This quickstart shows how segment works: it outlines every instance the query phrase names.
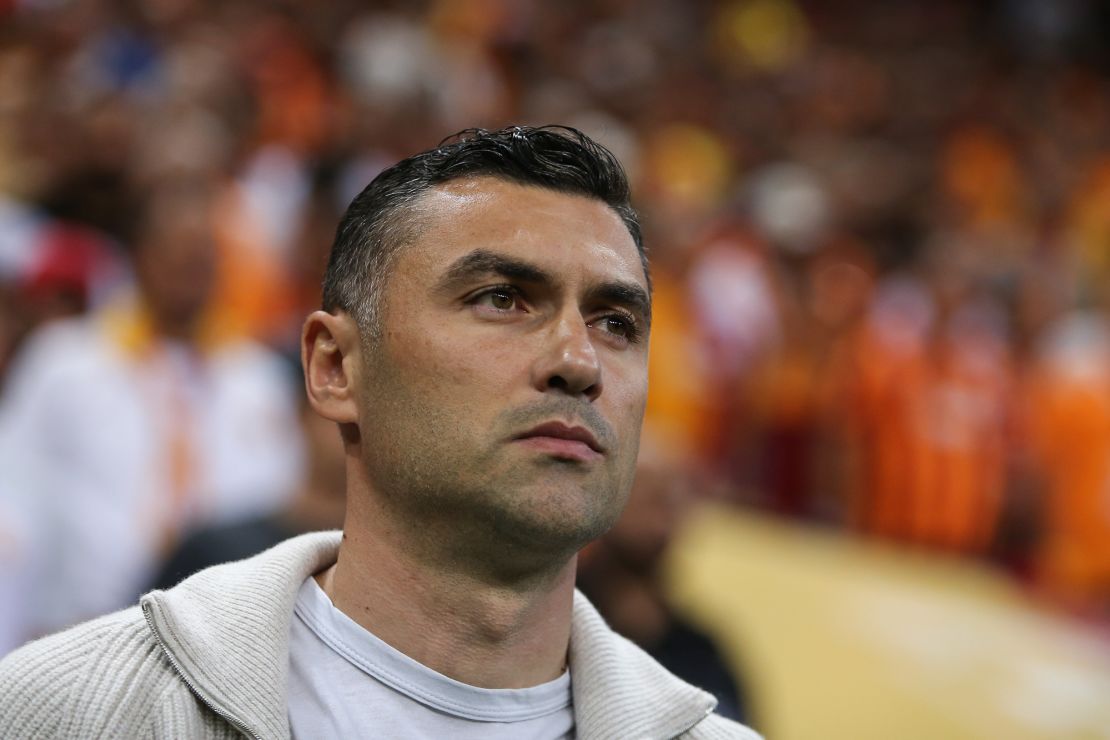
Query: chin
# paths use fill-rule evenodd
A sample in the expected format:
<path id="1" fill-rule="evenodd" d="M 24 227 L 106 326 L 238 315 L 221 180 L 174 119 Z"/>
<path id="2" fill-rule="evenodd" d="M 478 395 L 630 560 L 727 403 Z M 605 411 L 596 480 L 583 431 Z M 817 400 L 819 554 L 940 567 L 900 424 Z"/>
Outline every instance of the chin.
<path id="1" fill-rule="evenodd" d="M 578 496 L 551 494 L 529 506 L 515 505 L 501 511 L 494 521 L 497 538 L 514 546 L 538 551 L 574 553 L 609 530 L 619 517 L 622 507 L 615 505 L 611 497 L 583 497 L 580 490 Z"/>

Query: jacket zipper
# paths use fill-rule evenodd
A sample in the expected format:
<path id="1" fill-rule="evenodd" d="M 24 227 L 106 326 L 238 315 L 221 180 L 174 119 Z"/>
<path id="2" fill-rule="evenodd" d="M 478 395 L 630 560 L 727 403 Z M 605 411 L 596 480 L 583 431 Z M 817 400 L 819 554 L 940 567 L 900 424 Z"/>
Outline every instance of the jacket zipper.
<path id="1" fill-rule="evenodd" d="M 215 706 L 202 695 L 195 683 L 191 681 L 156 629 L 147 605 L 143 603 L 142 610 L 146 621 L 150 630 L 154 636 L 163 653 L 167 658 L 176 673 L 198 699 L 213 712 L 233 726 L 240 732 L 252 740 L 261 740 L 259 736 L 250 730 L 247 726 L 227 712 Z"/>

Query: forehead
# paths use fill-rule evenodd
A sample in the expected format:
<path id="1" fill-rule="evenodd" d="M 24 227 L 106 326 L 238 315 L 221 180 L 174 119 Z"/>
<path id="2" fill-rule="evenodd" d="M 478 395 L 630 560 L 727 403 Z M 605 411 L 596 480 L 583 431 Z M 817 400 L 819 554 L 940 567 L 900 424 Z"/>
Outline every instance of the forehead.
<path id="1" fill-rule="evenodd" d="M 444 269 L 459 257 L 476 249 L 484 249 L 527 260 L 565 279 L 575 278 L 632 281 L 647 289 L 646 279 L 636 245 L 620 216 L 602 201 L 534 186 L 516 184 L 491 177 L 472 177 L 449 182 L 431 189 L 421 196 L 414 208 L 415 235 L 399 256 L 396 266 L 399 270 L 436 271 Z"/>

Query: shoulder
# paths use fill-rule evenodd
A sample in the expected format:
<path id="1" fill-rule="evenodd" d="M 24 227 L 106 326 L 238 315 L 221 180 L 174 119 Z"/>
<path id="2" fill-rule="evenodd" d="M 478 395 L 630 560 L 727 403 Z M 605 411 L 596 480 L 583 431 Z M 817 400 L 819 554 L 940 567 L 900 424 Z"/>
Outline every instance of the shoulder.
<path id="1" fill-rule="evenodd" d="M 4 393 L 0 401 L 0 415 L 20 425 L 49 424 L 53 414 L 43 414 L 43 408 L 59 409 L 58 413 L 93 384 L 116 377 L 122 367 L 120 358 L 90 316 L 52 321 L 35 330 L 23 343 L 14 357 L 4 382 Z"/>
<path id="2" fill-rule="evenodd" d="M 264 345 L 250 338 L 237 337 L 219 344 L 210 354 L 211 360 L 215 367 L 231 372 L 246 372 L 274 380 L 287 382 L 293 374 L 293 366 L 292 361 Z"/>
<path id="3" fill-rule="evenodd" d="M 108 345 L 90 317 L 77 317 L 51 321 L 36 329 L 26 340 L 13 360 L 8 383 L 31 382 L 42 377 L 44 373 L 49 376 L 79 373 L 90 365 L 104 364 L 108 356 L 106 350 Z"/>
<path id="4" fill-rule="evenodd" d="M 292 391 L 296 385 L 296 367 L 291 360 L 251 340 L 235 339 L 220 345 L 206 354 L 206 362 L 210 377 L 222 391 L 226 400 L 225 407 L 229 409 L 252 409 L 251 413 L 258 413 L 259 409 L 270 409 L 282 417 L 270 420 L 268 426 L 288 427 L 289 417 L 295 410 L 295 395 Z"/>
<path id="5" fill-rule="evenodd" d="M 30 356 L 52 354 L 99 343 L 103 340 L 103 333 L 98 331 L 96 319 L 90 315 L 56 319 L 40 325 L 27 339 L 26 351 Z"/>
<path id="6" fill-rule="evenodd" d="M 146 727 L 157 702 L 180 689 L 170 668 L 137 606 L 85 623 L 26 645 L 0 661 L 0 737 L 44 736 L 89 737 L 111 735 L 122 730 L 139 731 Z"/>
<path id="7" fill-rule="evenodd" d="M 686 733 L 681 736 L 685 740 L 762 740 L 761 736 L 753 730 L 743 725 L 715 714 L 711 714 L 692 728 Z"/>

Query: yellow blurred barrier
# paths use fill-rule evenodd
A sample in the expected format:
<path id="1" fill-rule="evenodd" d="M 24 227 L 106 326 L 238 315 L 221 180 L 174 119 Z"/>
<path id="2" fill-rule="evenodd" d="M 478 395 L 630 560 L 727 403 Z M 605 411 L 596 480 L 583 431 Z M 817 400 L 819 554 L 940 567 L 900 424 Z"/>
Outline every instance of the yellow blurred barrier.
<path id="1" fill-rule="evenodd" d="M 740 510 L 711 506 L 698 511 L 683 528 L 667 560 L 666 585 L 677 609 L 716 638 L 746 681 L 752 723 L 770 740 L 997 740 L 1110 738 L 1110 636 L 1037 608 L 1006 576 L 979 564 L 857 540 L 841 533 L 789 523 Z"/>

